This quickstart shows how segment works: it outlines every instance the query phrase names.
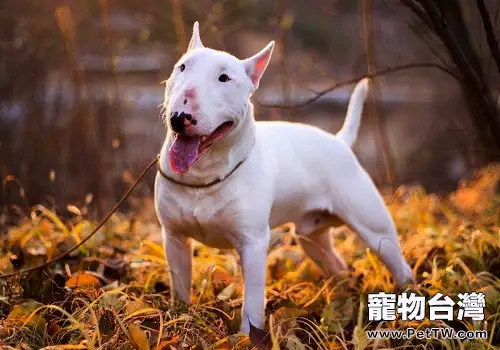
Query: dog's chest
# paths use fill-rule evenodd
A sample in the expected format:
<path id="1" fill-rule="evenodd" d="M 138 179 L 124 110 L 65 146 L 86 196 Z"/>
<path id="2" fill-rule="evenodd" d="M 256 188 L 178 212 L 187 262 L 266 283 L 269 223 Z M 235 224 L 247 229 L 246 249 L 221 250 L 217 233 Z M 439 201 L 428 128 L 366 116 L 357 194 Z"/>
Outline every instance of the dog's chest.
<path id="1" fill-rule="evenodd" d="M 233 224 L 235 223 L 230 219 L 235 217 L 235 209 L 230 198 L 224 197 L 220 193 L 208 194 L 206 192 L 193 189 L 179 193 L 172 191 L 161 196 L 157 200 L 162 223 L 169 232 L 173 234 L 180 234 L 194 239 L 206 245 L 213 247 L 226 249 L 234 246 L 236 237 L 234 235 Z"/>

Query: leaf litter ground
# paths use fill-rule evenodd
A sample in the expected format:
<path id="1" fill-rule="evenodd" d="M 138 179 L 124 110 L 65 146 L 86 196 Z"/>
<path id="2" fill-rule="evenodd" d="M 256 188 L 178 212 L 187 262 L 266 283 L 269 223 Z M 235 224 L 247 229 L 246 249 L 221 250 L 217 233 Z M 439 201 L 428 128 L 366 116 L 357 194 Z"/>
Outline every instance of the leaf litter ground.
<path id="1" fill-rule="evenodd" d="M 383 291 L 397 293 L 391 276 L 374 253 L 364 247 L 356 235 L 343 225 L 332 229 L 337 249 L 352 269 L 328 281 L 296 244 L 292 224 L 273 229 L 268 266 L 266 318 L 269 332 L 254 329 L 250 337 L 238 333 L 242 295 L 242 278 L 237 255 L 234 251 L 213 249 L 196 243 L 194 247 L 192 306 L 171 304 L 168 274 L 158 226 L 151 202 L 140 202 L 144 210 L 133 218 L 117 212 L 104 228 L 83 247 L 51 268 L 0 281 L 0 349 L 249 349 L 261 341 L 260 349 L 393 349 L 402 348 L 441 349 L 496 349 L 500 341 L 500 166 L 492 165 L 463 180 L 456 192 L 445 197 L 427 193 L 420 186 L 402 186 L 385 198 L 398 228 L 404 253 L 417 277 L 417 284 L 410 287 L 412 292 L 429 297 L 439 291 L 455 299 L 459 292 L 483 292 L 486 296 L 485 321 L 411 321 L 368 322 L 366 306 L 366 293 Z M 40 264 L 66 250 L 90 233 L 96 223 L 85 220 L 75 206 L 73 218 L 63 221 L 52 211 L 37 205 L 30 216 L 0 239 L 0 274 Z M 485 340 L 372 340 L 366 338 L 366 330 L 405 327 L 449 327 L 466 330 L 487 329 L 490 336 Z"/>

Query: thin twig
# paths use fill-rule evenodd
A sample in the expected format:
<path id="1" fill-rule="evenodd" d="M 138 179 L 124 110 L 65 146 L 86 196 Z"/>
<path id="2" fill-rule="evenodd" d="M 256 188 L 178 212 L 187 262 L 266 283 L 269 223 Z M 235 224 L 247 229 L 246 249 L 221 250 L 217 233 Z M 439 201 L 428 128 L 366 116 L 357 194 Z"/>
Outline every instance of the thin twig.
<path id="1" fill-rule="evenodd" d="M 78 61 L 76 50 L 75 37 L 75 24 L 71 14 L 71 10 L 69 6 L 61 6 L 56 8 L 55 13 L 57 23 L 63 38 L 63 43 L 70 62 L 75 83 L 79 92 L 78 97 L 80 100 L 83 96 L 87 97 L 87 87 L 85 81 L 84 71 Z"/>
<path id="2" fill-rule="evenodd" d="M 440 36 L 443 42 L 450 52 L 451 56 L 457 65 L 470 79 L 482 89 L 484 89 L 486 84 L 479 60 L 472 46 L 468 29 L 467 29 L 457 0 L 451 0 L 438 4 L 432 1 L 427 0 L 422 2 L 425 9 L 431 19 L 435 24 L 435 33 Z"/>
<path id="3" fill-rule="evenodd" d="M 400 0 L 398 1 L 407 7 L 425 23 L 429 28 L 433 29 L 433 24 L 428 15 L 423 8 L 414 1 L 412 0 Z"/>
<path id="4" fill-rule="evenodd" d="M 495 12 L 494 21 L 494 28 L 498 27 L 497 26 L 500 12 L 500 0 L 497 4 Z M 486 74 L 490 75 L 491 70 L 492 56 L 490 56 L 488 60 L 487 71 L 486 69 Z M 499 95 L 498 97 L 500 97 L 500 92 Z"/>
<path id="5" fill-rule="evenodd" d="M 443 56 L 442 57 L 437 48 L 434 48 L 432 41 L 432 40 L 426 38 L 424 31 L 419 30 L 416 26 L 405 20 L 404 22 L 405 22 L 406 27 L 412 31 L 428 48 L 439 60 L 445 67 L 447 63 Z M 390 11 L 399 18 L 400 18 L 401 14 L 394 10 L 389 6 L 385 0 L 383 2 L 385 6 L 386 9 Z"/>
<path id="6" fill-rule="evenodd" d="M 279 33 L 277 45 L 278 56 L 280 72 L 280 81 L 284 104 L 289 104 L 291 99 L 291 92 L 290 85 L 288 79 L 286 60 L 286 32 L 287 28 L 285 27 L 286 23 L 286 17 L 284 2 L 283 0 L 276 0 L 276 10 L 278 21 Z M 286 112 L 284 117 L 288 117 Z"/>
<path id="7" fill-rule="evenodd" d="M 181 4 L 179 0 L 170 0 L 173 12 L 173 21 L 176 34 L 178 39 L 179 49 L 179 55 L 187 50 L 187 45 L 185 35 Z"/>
<path id="8" fill-rule="evenodd" d="M 116 70 L 116 61 L 114 55 L 112 44 L 112 40 L 110 27 L 109 20 L 109 10 L 107 0 L 100 0 L 99 4 L 101 12 L 101 20 L 103 27 L 103 32 L 102 30 L 103 38 L 103 42 L 108 55 L 109 60 L 108 64 L 109 66 L 109 70 L 113 78 L 113 83 L 115 91 L 116 97 L 114 98 L 118 99 L 119 93 L 119 87 L 117 75 Z"/>
<path id="9" fill-rule="evenodd" d="M 394 178 L 394 157 L 392 156 L 386 128 L 384 116 L 380 114 L 380 113 L 377 103 L 380 86 L 377 81 L 372 81 L 372 87 L 369 92 L 371 99 L 371 115 L 375 122 L 376 130 L 376 136 L 381 152 L 383 166 L 385 174 L 385 178 L 389 186 L 392 186 Z M 371 0 L 362 0 L 363 35 L 368 72 L 369 76 L 375 70 L 376 60 L 373 47 L 371 9 Z"/>
<path id="10" fill-rule="evenodd" d="M 291 109 L 303 107 L 315 102 L 325 95 L 337 89 L 354 84 L 366 77 L 373 78 L 410 69 L 423 68 L 435 68 L 440 70 L 451 76 L 459 82 L 461 82 L 462 78 L 445 67 L 439 64 L 430 62 L 428 63 L 414 63 L 391 67 L 375 71 L 371 73 L 353 78 L 345 81 L 333 84 L 327 88 L 318 92 L 316 95 L 302 102 L 287 105 L 281 104 L 271 104 L 261 103 L 257 100 L 254 101 L 259 107 Z"/>
<path id="11" fill-rule="evenodd" d="M 477 7 L 480 14 L 486 36 L 487 43 L 490 50 L 491 56 L 494 60 L 497 66 L 497 69 L 500 75 L 500 51 L 499 44 L 495 35 L 494 29 L 490 19 L 488 11 L 485 4 L 483 0 L 476 0 Z"/>

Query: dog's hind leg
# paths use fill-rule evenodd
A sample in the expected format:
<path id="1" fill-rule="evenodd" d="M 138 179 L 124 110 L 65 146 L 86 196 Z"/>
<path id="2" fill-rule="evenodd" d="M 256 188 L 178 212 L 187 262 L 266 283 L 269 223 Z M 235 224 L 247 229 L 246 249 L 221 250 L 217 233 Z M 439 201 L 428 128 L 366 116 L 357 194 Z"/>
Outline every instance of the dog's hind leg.
<path id="1" fill-rule="evenodd" d="M 362 167 L 351 163 L 344 167 L 342 176 L 335 179 L 336 185 L 336 195 L 335 212 L 351 229 L 357 233 L 370 248 L 374 252 L 378 255 L 391 272 L 398 286 L 413 282 L 412 270 L 405 260 L 402 253 L 394 223 L 373 181 Z"/>
<path id="2" fill-rule="evenodd" d="M 191 294 L 192 266 L 192 256 L 191 239 L 183 236 L 170 234 L 163 228 L 163 234 L 166 258 L 167 260 L 170 273 L 170 279 L 172 290 L 172 295 L 173 299 L 183 301 L 187 304 L 190 304 Z"/>
<path id="3" fill-rule="evenodd" d="M 338 255 L 333 246 L 333 242 L 330 230 L 330 226 L 324 226 L 317 229 L 310 233 L 300 230 L 301 226 L 299 221 L 297 224 L 296 236 L 299 243 L 305 252 L 324 272 L 328 277 L 332 276 L 347 268 L 347 265 L 343 259 Z"/>

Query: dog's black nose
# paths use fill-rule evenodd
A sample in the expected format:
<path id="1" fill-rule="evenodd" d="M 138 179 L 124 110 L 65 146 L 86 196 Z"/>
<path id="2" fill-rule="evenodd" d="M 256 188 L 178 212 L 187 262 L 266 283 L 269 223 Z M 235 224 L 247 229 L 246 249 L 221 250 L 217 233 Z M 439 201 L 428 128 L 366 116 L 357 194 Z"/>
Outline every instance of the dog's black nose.
<path id="1" fill-rule="evenodd" d="M 175 112 L 171 114 L 170 123 L 174 132 L 179 133 L 184 133 L 185 131 L 186 126 L 195 125 L 197 124 L 197 122 L 193 117 L 192 115 L 184 112 L 178 113 L 179 112 Z"/>
<path id="2" fill-rule="evenodd" d="M 182 112 L 180 115 L 178 112 L 174 112 L 171 117 L 170 120 L 171 125 L 174 132 L 179 133 L 184 133 L 185 129 L 184 123 L 185 119 L 185 113 Z"/>

